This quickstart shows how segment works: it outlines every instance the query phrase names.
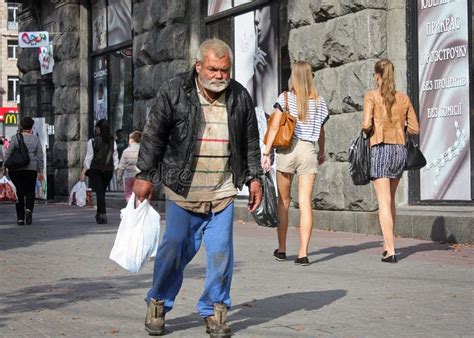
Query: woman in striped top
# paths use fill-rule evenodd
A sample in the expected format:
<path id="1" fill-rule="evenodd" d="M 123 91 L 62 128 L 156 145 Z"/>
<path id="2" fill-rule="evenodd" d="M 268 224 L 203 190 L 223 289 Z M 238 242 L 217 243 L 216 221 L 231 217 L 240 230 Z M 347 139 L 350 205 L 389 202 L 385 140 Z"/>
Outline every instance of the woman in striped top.
<path id="1" fill-rule="evenodd" d="M 312 196 L 318 165 L 324 164 L 324 153 L 325 135 L 323 126 L 330 116 L 323 98 L 319 97 L 313 81 L 312 67 L 308 62 L 298 61 L 292 65 L 290 84 L 290 92 L 281 94 L 274 106 L 276 115 L 269 130 L 261 165 L 267 172 L 270 168 L 271 162 L 269 157 L 271 149 L 277 133 L 284 107 L 288 107 L 289 113 L 297 118 L 296 127 L 291 147 L 287 149 L 281 149 L 277 151 L 276 161 L 278 196 L 278 210 L 280 222 L 278 229 L 278 248 L 274 251 L 274 255 L 277 260 L 286 260 L 286 242 L 288 223 L 288 213 L 291 197 L 291 185 L 294 174 L 298 175 L 298 198 L 300 213 L 300 248 L 295 263 L 299 265 L 309 265 L 307 254 L 313 226 L 312 213 Z"/>

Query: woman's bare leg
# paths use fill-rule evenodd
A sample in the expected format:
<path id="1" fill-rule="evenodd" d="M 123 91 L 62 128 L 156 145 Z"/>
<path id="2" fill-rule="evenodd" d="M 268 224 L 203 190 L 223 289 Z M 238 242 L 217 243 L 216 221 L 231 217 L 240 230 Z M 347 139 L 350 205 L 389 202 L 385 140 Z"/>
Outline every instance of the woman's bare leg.
<path id="1" fill-rule="evenodd" d="M 277 181 L 278 197 L 278 212 L 280 223 L 277 229 L 278 237 L 278 252 L 286 252 L 286 241 L 288 225 L 288 210 L 290 205 L 291 197 L 291 186 L 293 174 L 277 171 L 276 176 Z"/>
<path id="2" fill-rule="evenodd" d="M 300 247 L 298 255 L 299 258 L 307 256 L 308 252 L 308 248 L 312 233 L 313 226 L 312 207 L 312 198 L 314 183 L 316 178 L 316 174 L 307 174 L 303 175 L 298 175 L 298 200 L 300 212 Z"/>
<path id="3" fill-rule="evenodd" d="M 395 227 L 396 223 L 396 214 L 395 197 L 396 191 L 400 181 L 400 178 L 395 178 L 397 179 L 390 179 L 390 183 L 391 201 L 391 206 L 392 218 L 393 228 Z"/>
<path id="4" fill-rule="evenodd" d="M 384 239 L 384 247 L 387 252 L 387 256 L 391 256 L 395 254 L 394 245 L 393 232 L 394 218 L 392 214 L 392 203 L 391 184 L 389 178 L 379 178 L 374 180 L 374 185 L 378 202 L 379 208 L 379 219 Z"/>

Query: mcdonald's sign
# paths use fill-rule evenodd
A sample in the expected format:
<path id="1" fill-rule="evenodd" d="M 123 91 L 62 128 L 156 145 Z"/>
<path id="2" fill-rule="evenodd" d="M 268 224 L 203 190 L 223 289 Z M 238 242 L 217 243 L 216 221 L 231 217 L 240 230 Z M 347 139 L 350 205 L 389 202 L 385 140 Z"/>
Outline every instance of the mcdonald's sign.
<path id="1" fill-rule="evenodd" d="M 18 114 L 14 113 L 9 113 L 4 116 L 4 124 L 7 125 L 17 125 L 18 123 Z"/>
<path id="2" fill-rule="evenodd" d="M 17 125 L 19 120 L 18 113 L 18 108 L 16 107 L 0 107 L 0 123 L 3 124 L 13 125 Z M 10 117 L 9 116 L 8 121 L 6 117 L 10 115 L 14 115 Z"/>

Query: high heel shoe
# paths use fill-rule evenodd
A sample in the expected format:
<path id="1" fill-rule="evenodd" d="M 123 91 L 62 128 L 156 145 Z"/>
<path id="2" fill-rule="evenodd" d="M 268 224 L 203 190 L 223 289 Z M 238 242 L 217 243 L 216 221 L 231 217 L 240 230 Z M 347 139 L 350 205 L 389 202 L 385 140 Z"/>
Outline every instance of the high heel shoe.
<path id="1" fill-rule="evenodd" d="M 387 254 L 388 253 L 387 250 L 384 250 L 382 254 L 382 257 L 385 257 Z"/>
<path id="2" fill-rule="evenodd" d="M 397 258 L 395 254 L 387 257 L 383 257 L 381 260 L 383 262 L 391 263 L 395 263 L 399 262 L 397 260 Z"/>

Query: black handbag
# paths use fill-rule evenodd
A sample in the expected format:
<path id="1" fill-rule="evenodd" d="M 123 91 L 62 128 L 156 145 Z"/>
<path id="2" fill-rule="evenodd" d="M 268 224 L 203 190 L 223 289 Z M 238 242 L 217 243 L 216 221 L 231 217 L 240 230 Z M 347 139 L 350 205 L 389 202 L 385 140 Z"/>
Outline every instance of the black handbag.
<path id="1" fill-rule="evenodd" d="M 274 183 L 269 172 L 267 172 L 263 178 L 263 195 L 262 200 L 260 205 L 252 214 L 253 217 L 256 223 L 261 226 L 272 227 L 277 227 L 279 223 L 276 192 Z"/>
<path id="2" fill-rule="evenodd" d="M 354 185 L 367 185 L 370 181 L 370 144 L 369 137 L 365 135 L 363 131 L 361 131 L 359 136 L 353 141 L 349 149 L 349 169 L 350 175 Z"/>
<path id="3" fill-rule="evenodd" d="M 404 170 L 418 170 L 424 167 L 427 163 L 425 157 L 419 148 L 418 144 L 414 142 L 412 138 L 408 135 L 407 136 L 407 144 L 406 142 L 407 155 L 406 162 Z"/>
<path id="4" fill-rule="evenodd" d="M 30 163 L 30 159 L 28 149 L 25 144 L 23 136 L 20 132 L 16 135 L 18 142 L 18 147 L 15 147 L 9 158 L 5 162 L 5 167 L 11 170 L 15 170 L 26 166 Z"/>

